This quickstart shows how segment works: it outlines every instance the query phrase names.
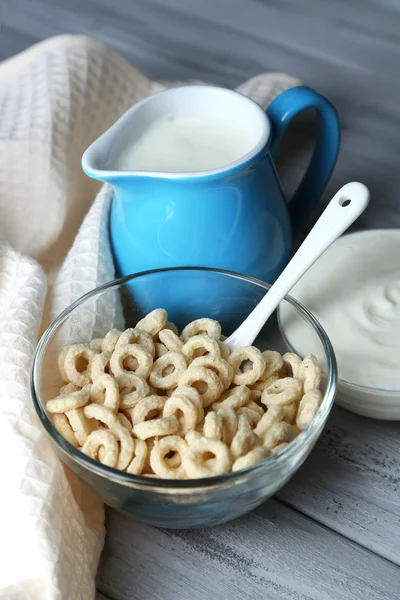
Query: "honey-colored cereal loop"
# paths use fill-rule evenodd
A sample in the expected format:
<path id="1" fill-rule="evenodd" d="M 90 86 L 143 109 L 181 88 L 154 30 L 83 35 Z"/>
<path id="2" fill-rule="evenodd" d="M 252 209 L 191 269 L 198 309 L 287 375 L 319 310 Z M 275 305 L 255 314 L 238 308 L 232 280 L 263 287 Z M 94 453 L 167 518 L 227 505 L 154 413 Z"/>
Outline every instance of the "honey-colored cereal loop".
<path id="1" fill-rule="evenodd" d="M 89 404 L 84 409 L 84 414 L 88 419 L 92 418 L 105 424 L 120 442 L 120 450 L 117 465 L 118 469 L 124 470 L 132 460 L 134 445 L 131 435 L 123 425 L 119 421 L 116 415 L 110 410 L 98 404 Z"/>
<path id="2" fill-rule="evenodd" d="M 96 338 L 89 342 L 90 349 L 91 348 L 95 354 L 103 352 L 102 351 L 103 338 Z"/>
<path id="3" fill-rule="evenodd" d="M 218 411 L 224 407 L 231 407 L 236 410 L 241 407 L 245 405 L 250 399 L 250 389 L 245 386 L 237 386 L 227 391 L 222 394 L 219 401 L 214 403 L 213 406 L 214 410 Z"/>
<path id="4" fill-rule="evenodd" d="M 207 368 L 215 372 L 220 379 L 222 383 L 225 390 L 229 389 L 233 378 L 233 367 L 225 360 L 220 357 L 211 355 L 196 357 L 191 364 L 191 367 L 199 366 Z"/>
<path id="5" fill-rule="evenodd" d="M 318 390 L 320 386 L 321 382 L 321 369 L 317 359 L 314 355 L 310 354 L 302 361 L 300 373 L 300 377 L 303 381 L 303 385 L 304 393 L 310 392 L 314 390 Z"/>
<path id="6" fill-rule="evenodd" d="M 60 413 L 56 413 L 52 415 L 52 421 L 55 427 L 60 434 L 71 444 L 76 447 L 79 447 L 79 443 L 70 424 L 68 419 L 64 414 Z"/>
<path id="7" fill-rule="evenodd" d="M 282 367 L 283 367 L 284 363 L 283 359 L 279 352 L 269 350 L 268 351 L 261 352 L 265 362 L 265 369 L 263 375 L 261 376 L 261 380 L 265 380 L 270 378 L 273 375 L 277 374 Z"/>
<path id="8" fill-rule="evenodd" d="M 284 364 L 287 368 L 288 372 L 288 376 L 291 376 L 298 379 L 301 379 L 301 368 L 302 360 L 297 354 L 288 352 L 283 355 L 283 360 Z"/>
<path id="9" fill-rule="evenodd" d="M 99 429 L 92 432 L 88 437 L 81 450 L 84 453 L 93 459 L 98 460 L 107 466 L 115 468 L 118 462 L 118 455 L 119 451 L 117 438 L 111 430 Z M 100 455 L 99 449 L 104 448 L 104 452 Z"/>
<path id="10" fill-rule="evenodd" d="M 251 389 L 250 400 L 251 401 L 256 404 L 259 405 L 261 404 L 261 400 L 262 392 L 261 390 L 255 390 Z"/>
<path id="11" fill-rule="evenodd" d="M 82 388 L 80 388 L 71 383 L 68 383 L 60 388 L 60 395 L 62 395 L 69 394 L 69 393 L 78 391 Z"/>
<path id="12" fill-rule="evenodd" d="M 236 385 L 248 385 L 256 383 L 262 375 L 265 369 L 265 362 L 261 353 L 258 349 L 252 346 L 246 346 L 233 351 L 229 358 L 229 363 L 233 366 L 234 370 L 233 383 Z M 252 365 L 251 370 L 242 371 L 240 368 L 244 361 L 249 361 Z"/>
<path id="13" fill-rule="evenodd" d="M 297 402 L 295 402 L 282 406 L 284 413 L 282 420 L 287 422 L 292 425 L 295 421 L 298 408 Z"/>
<path id="14" fill-rule="evenodd" d="M 279 444 L 278 445 L 271 449 L 271 454 L 274 454 L 280 451 L 285 448 L 288 444 L 287 442 L 283 442 Z"/>
<path id="15" fill-rule="evenodd" d="M 69 383 L 69 379 L 65 371 L 64 366 L 65 359 L 67 354 L 70 347 L 69 345 L 65 345 L 61 350 L 58 356 L 58 366 L 60 374 L 64 383 Z"/>
<path id="16" fill-rule="evenodd" d="M 184 345 L 183 341 L 179 337 L 176 333 L 169 329 L 164 329 L 159 332 L 158 336 L 161 343 L 170 351 L 174 351 L 181 352 Z"/>
<path id="17" fill-rule="evenodd" d="M 102 405 L 111 410 L 112 412 L 117 413 L 119 408 L 120 400 L 120 394 L 117 380 L 109 374 L 104 374 L 96 379 L 91 388 L 90 396 L 92 401 Z"/>
<path id="18" fill-rule="evenodd" d="M 220 348 L 221 359 L 222 358 L 227 361 L 228 361 L 229 357 L 231 353 L 228 347 L 228 346 L 221 341 L 218 341 L 218 344 Z"/>
<path id="19" fill-rule="evenodd" d="M 221 382 L 217 375 L 212 371 L 204 367 L 191 367 L 181 375 L 178 384 L 180 386 L 184 386 L 188 385 L 196 388 L 200 395 L 203 407 L 205 408 L 212 404 L 221 394 L 223 387 Z"/>
<path id="20" fill-rule="evenodd" d="M 279 421 L 281 422 L 274 423 L 267 431 L 264 436 L 263 441 L 263 445 L 270 450 L 275 447 L 282 442 L 290 442 L 293 438 L 293 434 L 291 425 L 283 421 Z"/>
<path id="21" fill-rule="evenodd" d="M 166 329 L 170 330 L 177 335 L 179 334 L 177 326 L 173 322 L 167 321 L 166 325 L 165 325 L 164 329 Z"/>
<path id="22" fill-rule="evenodd" d="M 194 402 L 186 395 L 173 394 L 165 403 L 163 413 L 163 417 L 175 416 L 178 420 L 180 425 L 179 433 L 185 435 L 190 429 L 194 429 L 199 421 L 199 413 L 198 408 Z"/>
<path id="23" fill-rule="evenodd" d="M 263 392 L 266 389 L 273 383 L 279 379 L 278 375 L 275 374 L 264 380 L 260 380 L 255 383 L 248 386 L 250 390 L 255 390 Z"/>
<path id="24" fill-rule="evenodd" d="M 188 451 L 182 454 L 182 464 L 189 478 L 193 479 L 216 476 L 226 473 L 230 470 L 232 463 L 230 452 L 228 446 L 222 441 L 204 437 L 200 435 L 192 435 L 197 432 L 191 431 L 185 436 L 189 447 Z M 215 456 L 211 458 L 207 458 L 210 454 Z"/>
<path id="25" fill-rule="evenodd" d="M 198 423 L 202 421 L 204 417 L 204 410 L 200 396 L 199 392 L 193 387 L 189 386 L 179 386 L 172 391 L 171 396 L 179 395 L 183 395 L 189 398 L 190 400 L 196 407 L 198 415 Z"/>
<path id="26" fill-rule="evenodd" d="M 46 405 L 47 411 L 50 413 L 64 413 L 70 410 L 76 409 L 80 408 L 84 406 L 88 403 L 90 399 L 90 395 L 91 385 L 87 385 L 79 391 L 67 393 L 47 402 Z"/>
<path id="27" fill-rule="evenodd" d="M 203 433 L 204 437 L 220 440 L 222 439 L 222 416 L 221 418 L 217 412 L 211 411 L 205 417 L 203 425 Z"/>
<path id="28" fill-rule="evenodd" d="M 117 329 L 114 328 L 109 331 L 105 336 L 102 343 L 102 351 L 107 353 L 112 354 L 115 349 L 119 339 L 121 335 L 121 331 Z"/>
<path id="29" fill-rule="evenodd" d="M 151 395 L 140 400 L 136 406 L 133 409 L 131 413 L 132 425 L 134 426 L 139 423 L 152 419 L 157 419 L 162 415 L 163 411 L 166 401 L 166 397 L 162 397 L 155 395 Z"/>
<path id="30" fill-rule="evenodd" d="M 81 446 L 85 443 L 88 437 L 93 430 L 92 425 L 88 421 L 85 416 L 82 408 L 78 408 L 66 412 L 65 415 L 68 419 L 77 440 Z"/>
<path id="31" fill-rule="evenodd" d="M 176 434 L 179 430 L 180 425 L 178 420 L 174 416 L 149 420 L 138 423 L 133 426 L 133 434 L 140 439 L 145 440 L 148 438 L 159 436 L 163 436 Z"/>
<path id="32" fill-rule="evenodd" d="M 169 389 L 177 387 L 181 375 L 186 371 L 187 366 L 186 357 L 180 352 L 170 351 L 165 354 L 154 362 L 153 369 L 150 374 L 149 380 L 152 385 L 160 389 Z"/>
<path id="33" fill-rule="evenodd" d="M 118 412 L 117 415 L 116 415 L 121 425 L 126 428 L 130 433 L 132 429 L 132 424 L 128 417 L 123 413 L 122 412 Z"/>
<path id="34" fill-rule="evenodd" d="M 134 344 L 129 345 L 125 345 L 115 349 L 110 360 L 110 369 L 114 376 L 133 373 L 138 376 L 146 378 L 149 376 L 153 365 L 153 356 L 141 346 Z M 129 364 L 128 368 L 125 368 L 125 361 L 128 359 L 132 359 Z"/>
<path id="35" fill-rule="evenodd" d="M 95 354 L 91 362 L 90 371 L 92 381 L 96 381 L 96 379 L 100 377 L 104 374 L 109 372 L 109 365 L 111 354 L 104 352 L 99 353 L 101 354 Z"/>
<path id="36" fill-rule="evenodd" d="M 237 432 L 232 441 L 230 448 L 231 453 L 234 463 L 239 457 L 243 456 L 261 444 L 261 439 L 253 430 L 245 428 L 240 427 Z"/>
<path id="37" fill-rule="evenodd" d="M 210 355 L 220 357 L 220 348 L 218 342 L 214 339 L 207 335 L 203 334 L 199 334 L 190 338 L 183 346 L 182 351 L 186 358 L 189 363 L 193 361 L 197 357 Z"/>
<path id="38" fill-rule="evenodd" d="M 130 328 L 126 329 L 123 333 L 121 333 L 116 343 L 115 348 L 118 348 L 124 345 L 136 344 L 141 346 L 154 357 L 155 355 L 155 349 L 153 340 L 150 334 L 137 328 Z"/>
<path id="39" fill-rule="evenodd" d="M 277 405 L 268 407 L 267 411 L 259 421 L 257 425 L 254 430 L 257 435 L 263 436 L 272 425 L 281 421 L 285 415 L 284 407 L 282 406 Z"/>
<path id="40" fill-rule="evenodd" d="M 248 408 L 258 413 L 260 416 L 261 418 L 265 413 L 265 409 L 264 409 L 258 404 L 251 399 L 251 395 L 250 398 L 250 400 L 246 403 L 244 407 L 247 408 Z M 253 393 L 252 391 L 251 394 Z"/>
<path id="41" fill-rule="evenodd" d="M 200 318 L 190 323 L 183 329 L 180 337 L 182 341 L 186 343 L 190 338 L 196 336 L 200 334 L 205 334 L 210 337 L 216 340 L 219 340 L 221 335 L 221 328 L 220 324 L 216 321 L 212 319 L 208 318 Z"/>
<path id="42" fill-rule="evenodd" d="M 157 342 L 154 343 L 155 351 L 155 355 L 158 359 L 169 351 L 167 347 L 164 344 Z"/>
<path id="43" fill-rule="evenodd" d="M 135 439 L 134 442 L 134 456 L 132 460 L 125 471 L 132 474 L 138 475 L 142 474 L 143 471 L 146 464 L 146 460 L 148 456 L 148 448 L 145 440 Z"/>
<path id="44" fill-rule="evenodd" d="M 285 377 L 287 378 L 280 379 L 275 382 L 263 392 L 261 402 L 267 406 L 276 405 L 283 405 L 298 401 L 302 394 L 302 383 L 300 380 L 290 377 Z"/>
<path id="45" fill-rule="evenodd" d="M 91 382 L 91 362 L 95 354 L 88 344 L 74 344 L 69 347 L 64 359 L 63 368 L 65 374 L 69 381 L 78 386 L 83 387 Z"/>
<path id="46" fill-rule="evenodd" d="M 262 417 L 259 412 L 245 406 L 246 407 L 243 407 L 239 408 L 237 412 L 238 418 L 242 415 L 246 416 L 250 424 L 251 428 L 254 428 L 258 423 Z"/>
<path id="47" fill-rule="evenodd" d="M 231 407 L 224 407 L 219 409 L 217 415 L 221 421 L 222 435 L 222 441 L 226 443 L 229 447 L 238 429 L 238 418 L 235 410 Z"/>
<path id="48" fill-rule="evenodd" d="M 150 453 L 150 465 L 155 474 L 164 479 L 182 479 L 186 478 L 186 471 L 183 465 L 183 456 L 188 450 L 186 442 L 180 437 L 176 435 L 169 435 L 169 436 L 156 440 Z M 174 464 L 171 464 L 171 459 L 167 459 L 166 455 L 172 452 L 175 454 L 173 458 L 177 457 L 179 461 L 174 461 Z"/>
<path id="49" fill-rule="evenodd" d="M 304 430 L 311 423 L 317 412 L 319 408 L 322 401 L 322 395 L 320 391 L 314 389 L 314 390 L 307 392 L 303 397 L 300 402 L 296 419 L 296 424 L 299 429 Z"/>
<path id="50" fill-rule="evenodd" d="M 142 319 L 137 323 L 136 328 L 144 331 L 148 333 L 153 337 L 157 335 L 159 331 L 166 327 L 167 319 L 167 314 L 165 310 L 161 308 L 154 310 L 148 314 Z"/>
<path id="51" fill-rule="evenodd" d="M 262 446 L 260 446 L 255 448 L 243 456 L 239 457 L 232 465 L 232 471 L 234 472 L 243 469 L 245 469 L 267 458 L 271 454 L 270 450 Z"/>
<path id="52" fill-rule="evenodd" d="M 123 410 L 135 407 L 140 400 L 151 394 L 150 387 L 144 378 L 132 373 L 128 375 L 123 374 L 116 377 L 117 382 L 120 390 L 120 401 L 119 406 L 120 410 Z"/>

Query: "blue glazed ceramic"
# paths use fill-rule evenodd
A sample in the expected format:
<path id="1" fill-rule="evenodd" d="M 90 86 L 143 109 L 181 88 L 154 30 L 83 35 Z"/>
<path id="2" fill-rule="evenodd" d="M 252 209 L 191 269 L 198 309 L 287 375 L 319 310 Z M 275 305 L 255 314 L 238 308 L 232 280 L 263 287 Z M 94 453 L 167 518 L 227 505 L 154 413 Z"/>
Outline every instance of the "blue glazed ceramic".
<path id="1" fill-rule="evenodd" d="M 179 266 L 206 266 L 240 272 L 272 283 L 287 263 L 292 251 L 292 232 L 299 230 L 319 200 L 335 165 L 340 143 L 340 128 L 337 114 L 331 103 L 316 91 L 306 87 L 293 88 L 284 92 L 273 101 L 266 112 L 250 99 L 234 91 L 208 86 L 188 86 L 165 91 L 145 99 L 132 107 L 84 153 L 81 165 L 88 176 L 110 183 L 115 188 L 110 218 L 110 236 L 118 274 L 123 275 L 156 268 Z M 115 170 L 116 158 L 129 141 L 134 140 L 155 120 L 171 114 L 194 114 L 218 115 L 246 123 L 254 135 L 254 147 L 239 160 L 223 168 L 203 172 L 173 173 L 126 171 Z M 285 199 L 274 165 L 274 159 L 282 136 L 292 119 L 301 112 L 312 107 L 319 115 L 319 133 L 312 161 L 297 191 L 289 202 Z"/>

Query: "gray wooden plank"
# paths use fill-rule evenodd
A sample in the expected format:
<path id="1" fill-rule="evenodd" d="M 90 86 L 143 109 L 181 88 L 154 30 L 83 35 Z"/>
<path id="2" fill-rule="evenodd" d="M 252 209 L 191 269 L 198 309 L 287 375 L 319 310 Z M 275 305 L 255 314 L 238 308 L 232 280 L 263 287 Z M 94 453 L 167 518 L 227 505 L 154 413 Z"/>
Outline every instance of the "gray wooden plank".
<path id="1" fill-rule="evenodd" d="M 206 530 L 161 530 L 143 525 L 113 511 L 108 512 L 107 539 L 98 576 L 98 589 L 118 600 L 192 600 L 238 598 L 245 600 L 307 600 L 397 600 L 400 583 L 400 571 L 398 567 L 343 538 L 274 500 L 270 500 L 251 514 L 226 525 Z"/>
<path id="2" fill-rule="evenodd" d="M 308 459 L 299 471 L 277 495 L 279 499 L 321 523 L 395 563 L 400 565 L 400 455 L 398 450 L 400 438 L 400 422 L 382 422 L 354 415 L 340 408 L 334 408 L 323 434 Z"/>

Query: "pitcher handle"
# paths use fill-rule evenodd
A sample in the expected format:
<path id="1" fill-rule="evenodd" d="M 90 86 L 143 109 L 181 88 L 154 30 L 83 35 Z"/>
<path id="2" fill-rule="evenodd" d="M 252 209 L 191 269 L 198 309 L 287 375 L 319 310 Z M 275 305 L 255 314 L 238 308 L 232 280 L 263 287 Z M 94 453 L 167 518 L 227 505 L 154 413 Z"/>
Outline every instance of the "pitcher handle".
<path id="1" fill-rule="evenodd" d="M 288 205 L 294 234 L 298 233 L 317 204 L 329 180 L 335 165 L 340 146 L 340 125 L 337 111 L 327 98 L 310 88 L 301 86 L 288 89 L 277 97 L 270 105 L 266 111 L 271 123 L 272 130 L 270 152 L 275 160 L 282 137 L 293 118 L 303 111 L 312 108 L 317 111 L 319 118 L 319 130 L 315 148 L 310 164 L 302 180 Z"/>

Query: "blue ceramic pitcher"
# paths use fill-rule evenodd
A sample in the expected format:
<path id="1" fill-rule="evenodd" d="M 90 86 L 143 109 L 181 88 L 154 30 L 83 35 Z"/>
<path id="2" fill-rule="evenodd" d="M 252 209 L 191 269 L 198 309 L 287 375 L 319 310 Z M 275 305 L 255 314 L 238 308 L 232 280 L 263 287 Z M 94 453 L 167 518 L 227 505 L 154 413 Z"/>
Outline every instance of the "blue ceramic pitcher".
<path id="1" fill-rule="evenodd" d="M 326 98 L 308 87 L 297 87 L 285 91 L 273 101 L 266 112 L 253 101 L 235 91 L 209 86 L 187 86 L 158 93 L 134 105 L 107 131 L 89 147 L 83 156 L 82 165 L 88 176 L 110 183 L 115 190 L 110 217 L 110 237 L 118 274 L 123 275 L 150 269 L 175 266 L 208 266 L 235 271 L 256 277 L 271 283 L 286 265 L 292 251 L 292 233 L 299 230 L 319 200 L 335 165 L 340 143 L 340 128 L 336 110 Z M 222 168 L 201 172 L 179 173 L 116 170 L 117 159 L 124 147 L 139 137 L 144 130 L 158 119 L 172 115 L 194 115 L 218 116 L 246 124 L 254 137 L 254 147 L 238 160 Z M 293 198 L 286 201 L 275 169 L 274 160 L 282 135 L 295 116 L 312 107 L 319 114 L 319 133 L 313 157 L 306 173 Z"/>

